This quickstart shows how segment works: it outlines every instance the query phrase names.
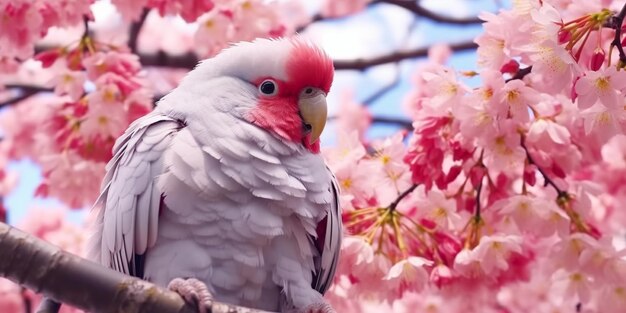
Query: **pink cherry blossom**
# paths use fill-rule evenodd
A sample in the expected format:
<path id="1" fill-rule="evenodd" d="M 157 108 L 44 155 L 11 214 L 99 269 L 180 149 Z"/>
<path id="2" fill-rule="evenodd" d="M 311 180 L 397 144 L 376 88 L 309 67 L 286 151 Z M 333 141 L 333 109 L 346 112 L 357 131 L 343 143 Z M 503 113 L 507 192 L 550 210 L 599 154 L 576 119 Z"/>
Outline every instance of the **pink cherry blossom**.
<path id="1" fill-rule="evenodd" d="M 359 135 L 359 139 L 363 140 L 365 137 L 365 132 L 371 125 L 372 116 L 367 107 L 358 103 L 354 102 L 352 93 L 346 91 L 342 96 L 342 101 L 337 113 L 337 127 L 344 132 L 349 132 L 353 130 L 357 130 Z"/>
<path id="2" fill-rule="evenodd" d="M 453 104 L 457 103 L 467 90 L 467 88 L 462 83 L 458 82 L 455 73 L 449 69 L 442 67 L 433 72 L 425 72 L 421 75 L 426 82 L 426 87 L 430 96 L 430 100 L 427 102 L 427 106 L 435 112 L 443 113 L 452 108 Z"/>
<path id="3" fill-rule="evenodd" d="M 94 81 L 103 74 L 108 73 L 113 73 L 126 78 L 129 78 L 135 75 L 141 68 L 137 55 L 112 51 L 106 52 L 97 52 L 83 59 L 82 63 L 86 70 L 88 78 Z"/>
<path id="4" fill-rule="evenodd" d="M 84 85 L 86 81 L 85 73 L 83 72 L 66 70 L 55 77 L 51 84 L 55 86 L 55 93 L 61 96 L 68 95 L 72 101 L 77 101 L 84 93 Z"/>
<path id="5" fill-rule="evenodd" d="M 613 67 L 609 67 L 603 70 L 586 72 L 584 76 L 580 78 L 576 84 L 576 91 L 578 95 L 578 104 L 581 109 L 587 109 L 594 105 L 597 101 L 604 106 L 609 109 L 621 106 L 623 101 L 618 101 L 621 94 L 621 90 L 626 88 L 626 74 L 622 71 L 618 71 Z"/>
<path id="6" fill-rule="evenodd" d="M 568 144 L 570 143 L 570 133 L 567 128 L 553 121 L 546 119 L 538 119 L 533 121 L 526 137 L 529 143 L 531 143 L 536 147 L 547 150 L 552 146 L 558 146 Z"/>
<path id="7" fill-rule="evenodd" d="M 433 190 L 428 193 L 427 198 L 417 203 L 422 217 L 431 220 L 444 229 L 453 230 L 460 226 L 462 222 L 461 216 L 456 210 L 456 202 L 452 199 L 447 199 L 441 191 Z"/>
<path id="8" fill-rule="evenodd" d="M 558 270 L 553 276 L 556 288 L 560 287 L 565 289 L 564 296 L 567 298 L 571 298 L 585 303 L 589 302 L 591 298 L 592 280 L 590 276 L 580 271 L 575 271 L 571 272 L 563 270 Z"/>
<path id="9" fill-rule="evenodd" d="M 598 242 L 590 236 L 586 234 L 576 233 L 566 238 L 562 241 L 554 246 L 552 253 L 555 261 L 555 266 L 561 267 L 567 270 L 574 270 L 580 267 L 579 261 L 581 254 L 584 250 L 589 248 L 593 249 L 598 247 Z"/>
<path id="10" fill-rule="evenodd" d="M 477 53 L 478 55 L 478 65 L 482 67 L 497 70 L 507 61 L 507 55 L 509 52 L 507 46 L 509 35 L 507 32 L 506 19 L 496 15 L 488 13 L 482 13 L 479 17 L 487 22 L 484 24 L 485 32 L 477 37 L 475 41 L 478 45 Z"/>
<path id="11" fill-rule="evenodd" d="M 622 134 L 617 135 L 612 137 L 602 148 L 601 152 L 603 161 L 613 168 L 616 169 L 626 169 L 626 135 Z"/>
<path id="12" fill-rule="evenodd" d="M 505 220 L 511 220 L 517 227 L 520 232 L 532 234 L 543 237 L 548 237 L 556 233 L 561 236 L 566 236 L 569 230 L 570 221 L 568 216 L 559 209 L 555 202 L 542 199 L 536 199 L 526 196 L 514 196 L 505 200 L 501 200 L 502 207 L 500 211 Z"/>
<path id="13" fill-rule="evenodd" d="M 596 136 L 600 144 L 604 144 L 606 142 L 612 137 L 623 132 L 623 126 L 626 121 L 626 111 L 621 107 L 608 108 L 603 105 L 597 103 L 590 108 L 580 113 L 580 117 L 583 119 L 584 131 L 586 135 L 592 134 Z"/>
<path id="14" fill-rule="evenodd" d="M 598 311 L 601 312 L 612 313 L 616 313 L 621 312 L 626 305 L 626 286 L 623 284 L 619 284 L 615 285 L 611 285 L 605 286 L 602 290 L 600 297 L 598 301 Z"/>
<path id="15" fill-rule="evenodd" d="M 199 25 L 194 37 L 195 42 L 197 43 L 195 50 L 200 54 L 204 56 L 210 56 L 215 54 L 228 45 L 229 39 L 234 31 L 234 27 L 232 24 L 232 17 L 224 11 L 212 10 L 199 18 Z"/>
<path id="16" fill-rule="evenodd" d="M 489 134 L 482 138 L 484 142 L 485 151 L 484 155 L 485 163 L 490 170 L 497 171 L 501 171 L 521 173 L 524 161 L 526 157 L 523 149 L 520 145 L 520 136 L 516 131 L 517 125 L 511 120 L 504 120 L 497 126 L 497 131 Z"/>
<path id="17" fill-rule="evenodd" d="M 124 131 L 129 123 L 126 117 L 126 111 L 121 102 L 122 97 L 118 88 L 114 85 L 109 84 L 92 93 L 87 96 L 87 111 L 80 125 L 80 131 L 82 135 L 89 137 L 100 135 L 105 137 L 109 136 L 115 138 L 121 135 Z"/>
<path id="18" fill-rule="evenodd" d="M 125 20 L 130 21 L 139 19 L 141 13 L 144 6 L 147 4 L 148 0 L 124 1 L 126 0 L 111 0 L 115 7 L 119 12 Z"/>
<path id="19" fill-rule="evenodd" d="M 433 261 L 418 257 L 408 257 L 408 258 L 397 263 L 392 266 L 387 274 L 383 279 L 389 282 L 400 295 L 407 291 L 421 291 L 428 282 L 429 276 L 424 267 L 432 265 Z"/>
<path id="20" fill-rule="evenodd" d="M 514 80 L 506 83 L 501 93 L 501 97 L 499 100 L 503 103 L 499 111 L 501 117 L 509 117 L 516 121 L 524 123 L 530 120 L 529 108 L 538 100 L 537 93 L 534 89 L 526 86 L 525 83 L 519 80 Z"/>
<path id="21" fill-rule="evenodd" d="M 148 3 L 149 6 L 157 9 L 161 15 L 174 15 L 179 14 L 182 18 L 188 22 L 194 22 L 199 15 L 214 8 L 214 0 L 194 0 L 188 1 L 166 0 L 149 0 Z"/>
<path id="22" fill-rule="evenodd" d="M 100 188 L 100 181 L 104 174 L 104 163 L 84 160 L 76 154 L 71 152 L 63 154 L 43 156 L 41 159 L 42 170 L 45 177 L 44 184 L 48 186 L 49 190 L 49 195 L 57 197 L 73 208 L 78 208 L 91 205 L 96 198 Z"/>
<path id="23" fill-rule="evenodd" d="M 522 239 L 521 237 L 513 236 L 501 236 L 498 235 L 494 236 L 488 236 L 482 237 L 478 246 L 473 251 L 477 260 L 480 260 L 480 265 L 485 273 L 490 273 L 494 270 L 505 270 L 509 269 L 508 259 L 512 253 L 521 253 L 522 251 L 521 245 Z"/>

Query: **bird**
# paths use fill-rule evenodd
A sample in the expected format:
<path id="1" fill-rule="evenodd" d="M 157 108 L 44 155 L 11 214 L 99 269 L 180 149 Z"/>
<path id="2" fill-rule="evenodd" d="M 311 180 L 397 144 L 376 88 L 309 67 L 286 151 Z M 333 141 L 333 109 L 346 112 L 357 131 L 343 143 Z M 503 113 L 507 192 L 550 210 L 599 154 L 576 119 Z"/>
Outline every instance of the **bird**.
<path id="1" fill-rule="evenodd" d="M 301 35 L 239 42 L 224 49 L 215 56 L 201 61 L 182 79 L 178 86 L 159 100 L 151 112 L 134 121 L 114 143 L 112 159 L 108 162 L 100 193 L 92 210 L 94 216 L 93 235 L 89 241 L 89 258 L 105 266 L 152 282 L 180 293 L 188 301 L 206 305 L 218 301 L 267 311 L 305 313 L 336 312 L 323 297 L 333 281 L 340 252 L 342 229 L 339 185 L 320 152 L 320 137 L 327 121 L 327 96 L 333 83 L 334 69 L 332 60 L 324 50 Z"/>

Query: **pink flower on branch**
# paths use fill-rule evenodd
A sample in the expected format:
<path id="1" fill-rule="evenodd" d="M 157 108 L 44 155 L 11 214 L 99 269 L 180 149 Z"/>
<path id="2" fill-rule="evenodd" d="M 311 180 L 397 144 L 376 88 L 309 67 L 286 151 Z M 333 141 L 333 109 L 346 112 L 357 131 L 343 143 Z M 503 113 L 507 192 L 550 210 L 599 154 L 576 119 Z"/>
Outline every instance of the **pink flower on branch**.
<path id="1" fill-rule="evenodd" d="M 429 278 L 428 272 L 424 267 L 431 266 L 433 262 L 424 258 L 412 256 L 393 265 L 387 274 L 383 279 L 389 283 L 394 290 L 401 297 L 406 291 L 420 291 L 428 284 Z"/>
<path id="2" fill-rule="evenodd" d="M 577 81 L 575 89 L 578 96 L 578 105 L 580 109 L 586 109 L 592 107 L 597 101 L 603 106 L 609 109 L 623 107 L 623 96 L 621 91 L 626 88 L 626 73 L 623 71 L 618 71 L 613 67 L 609 67 L 604 70 L 596 71 L 589 71 Z"/>

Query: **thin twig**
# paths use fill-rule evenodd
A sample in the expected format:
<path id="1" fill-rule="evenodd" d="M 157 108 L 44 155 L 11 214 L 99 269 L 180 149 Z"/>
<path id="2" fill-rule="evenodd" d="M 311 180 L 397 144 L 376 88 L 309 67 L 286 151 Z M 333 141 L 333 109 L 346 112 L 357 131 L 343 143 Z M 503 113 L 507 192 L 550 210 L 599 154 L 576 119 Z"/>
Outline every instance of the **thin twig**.
<path id="1" fill-rule="evenodd" d="M 335 70 L 358 70 L 362 71 L 370 67 L 390 63 L 396 63 L 403 60 L 420 57 L 424 57 L 428 55 L 428 47 L 424 47 L 411 50 L 393 52 L 386 55 L 370 58 L 365 58 L 350 60 L 334 60 Z M 186 68 L 191 69 L 196 66 L 198 59 L 196 55 L 190 52 L 182 55 L 170 55 L 162 51 L 152 54 L 138 54 L 141 64 L 145 66 L 174 67 L 172 68 Z M 52 89 L 40 86 L 13 84 L 7 84 L 5 88 L 18 88 L 25 91 L 32 90 L 39 92 L 45 92 L 52 91 Z M 478 46 L 472 42 L 462 42 L 450 45 L 451 50 L 455 51 L 459 51 L 475 49 Z M 35 51 L 42 51 L 54 48 L 39 46 Z M 392 84 L 388 88 L 384 88 L 379 96 L 396 86 Z"/>
<path id="2" fill-rule="evenodd" d="M 619 53 L 619 57 L 621 65 L 626 65 L 626 54 L 622 46 L 621 39 L 621 30 L 624 19 L 626 15 L 626 3 L 625 3 L 618 15 L 613 15 L 609 20 L 606 26 L 615 29 L 615 34 L 614 38 L 611 43 L 611 49 L 616 46 Z"/>
<path id="3" fill-rule="evenodd" d="M 413 0 L 374 0 L 371 4 L 384 3 L 394 5 L 405 9 L 419 16 L 424 17 L 438 23 L 455 24 L 459 25 L 478 24 L 483 22 L 480 18 L 474 17 L 458 18 L 439 14 L 429 10 L 420 5 L 419 1 Z"/>
<path id="4" fill-rule="evenodd" d="M 535 162 L 530 153 L 525 143 L 525 136 L 522 135 L 520 143 L 526 154 L 526 157 L 529 164 L 533 164 L 544 178 L 544 186 L 550 185 L 554 188 L 557 193 L 557 199 L 564 199 L 568 197 L 568 193 L 565 191 L 559 188 L 556 184 L 539 165 Z"/>
<path id="5" fill-rule="evenodd" d="M 476 188 L 475 208 L 474 217 L 476 223 L 478 224 L 481 220 L 481 205 L 480 200 L 483 184 L 483 180 L 484 182 L 485 175 L 481 176 L 481 177 L 477 187 Z"/>
<path id="6" fill-rule="evenodd" d="M 398 86 L 401 81 L 401 70 L 399 65 L 396 61 L 395 68 L 395 73 L 393 81 L 369 96 L 361 102 L 363 106 L 368 106 L 372 104 L 378 100 L 387 93 Z M 413 30 L 418 24 L 417 19 L 413 19 L 407 28 L 406 33 L 402 42 L 400 46 L 401 49 L 405 48 L 411 37 Z"/>
<path id="7" fill-rule="evenodd" d="M 397 6 L 409 11 L 418 16 L 426 18 L 438 23 L 461 25 L 479 24 L 484 21 L 477 17 L 468 17 L 460 18 L 438 14 L 425 8 L 418 3 L 420 1 L 412 0 L 374 0 L 367 6 L 370 7 L 379 4 L 388 4 Z M 299 33 L 303 31 L 312 24 L 317 22 L 330 21 L 347 17 L 349 16 L 335 17 L 326 17 L 319 13 L 313 16 L 307 24 L 297 27 L 295 32 Z"/>
<path id="8" fill-rule="evenodd" d="M 33 90 L 29 90 L 25 89 L 27 90 L 21 90 L 21 94 L 18 96 L 9 99 L 5 101 L 0 102 L 0 108 L 18 103 L 27 99 L 39 93 L 39 91 Z"/>
<path id="9" fill-rule="evenodd" d="M 82 36 L 81 36 L 83 40 L 88 37 L 89 37 L 90 33 L 90 29 L 88 23 L 89 25 L 89 20 L 87 16 L 84 16 L 83 18 L 83 22 L 84 30 Z"/>
<path id="10" fill-rule="evenodd" d="M 429 47 L 423 47 L 410 50 L 398 51 L 388 54 L 371 58 L 362 58 L 351 60 L 334 60 L 335 69 L 340 70 L 361 70 L 361 71 L 373 66 L 397 62 L 407 59 L 411 59 L 419 57 L 424 57 L 428 55 Z M 472 50 L 477 48 L 477 44 L 473 42 L 469 41 L 467 42 L 463 42 L 451 44 L 449 46 L 452 51 L 457 51 Z"/>
<path id="11" fill-rule="evenodd" d="M 389 210 L 393 212 L 401 201 L 402 200 L 415 190 L 418 186 L 417 184 L 414 184 L 406 190 L 400 194 L 398 196 L 389 206 Z"/>
<path id="12" fill-rule="evenodd" d="M 19 93 L 19 95 L 4 101 L 0 102 L 0 108 L 11 105 L 16 104 L 33 96 L 41 92 L 52 92 L 53 90 L 49 88 L 40 86 L 24 84 L 25 85 L 19 84 L 7 84 L 3 86 L 7 89 L 16 89 Z"/>
<path id="13" fill-rule="evenodd" d="M 146 19 L 150 11 L 148 8 L 144 8 L 138 21 L 132 23 L 129 29 L 129 36 L 127 44 L 130 50 L 134 53 L 138 53 L 137 47 L 138 39 Z"/>
<path id="14" fill-rule="evenodd" d="M 506 82 L 508 82 L 514 80 L 522 79 L 532 71 L 532 66 L 527 66 L 529 67 L 522 68 L 517 71 L 512 77 L 506 80 Z"/>
<path id="15" fill-rule="evenodd" d="M 407 130 L 413 130 L 413 125 L 412 121 L 403 118 L 399 118 L 380 116 L 373 116 L 371 122 L 374 124 L 384 124 L 396 126 L 400 127 Z M 327 120 L 328 121 L 334 121 L 338 119 L 339 117 L 335 115 L 336 116 L 329 116 Z"/>
<path id="16" fill-rule="evenodd" d="M 393 81 L 387 84 L 383 87 L 379 89 L 375 92 L 363 100 L 361 101 L 362 105 L 367 106 L 369 106 L 378 100 L 387 93 L 398 86 L 401 80 L 400 78 L 400 74 L 401 70 L 396 65 L 396 73 L 394 77 Z"/>
<path id="17" fill-rule="evenodd" d="M 370 58 L 362 58 L 350 60 L 335 60 L 334 65 L 336 70 L 364 70 L 373 66 L 398 62 L 406 59 L 410 59 L 427 56 L 429 47 L 422 47 L 401 51 L 399 51 L 376 57 Z M 143 53 L 136 54 L 139 56 L 141 64 L 145 66 L 150 66 L 193 69 L 199 61 L 198 57 L 195 53 L 189 52 L 182 54 L 172 55 L 160 50 L 155 53 L 141 54 Z M 455 43 L 449 45 L 452 51 L 459 51 L 472 50 L 477 48 L 477 44 L 470 41 Z M 35 51 L 38 52 L 56 48 L 48 46 L 37 46 Z"/>
<path id="18" fill-rule="evenodd" d="M 399 126 L 405 129 L 409 130 L 413 130 L 413 122 L 407 119 L 389 117 L 379 116 L 374 116 L 372 119 L 372 123 L 385 124 Z"/>

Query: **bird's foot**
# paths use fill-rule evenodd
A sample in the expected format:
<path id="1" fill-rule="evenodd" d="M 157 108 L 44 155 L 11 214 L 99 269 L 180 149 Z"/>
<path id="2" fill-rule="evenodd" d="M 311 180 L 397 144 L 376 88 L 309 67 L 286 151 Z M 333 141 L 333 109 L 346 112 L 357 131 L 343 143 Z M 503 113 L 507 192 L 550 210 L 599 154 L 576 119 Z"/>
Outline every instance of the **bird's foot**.
<path id="1" fill-rule="evenodd" d="M 314 303 L 307 306 L 303 308 L 294 310 L 289 313 L 336 313 L 336 312 L 330 305 L 330 304 L 324 302 L 320 302 L 318 303 Z"/>
<path id="2" fill-rule="evenodd" d="M 206 313 L 213 303 L 213 297 L 210 293 L 206 284 L 194 278 L 185 279 L 181 278 L 174 278 L 168 285 L 168 289 L 177 293 L 187 302 L 196 305 L 198 308 L 198 312 Z"/>

